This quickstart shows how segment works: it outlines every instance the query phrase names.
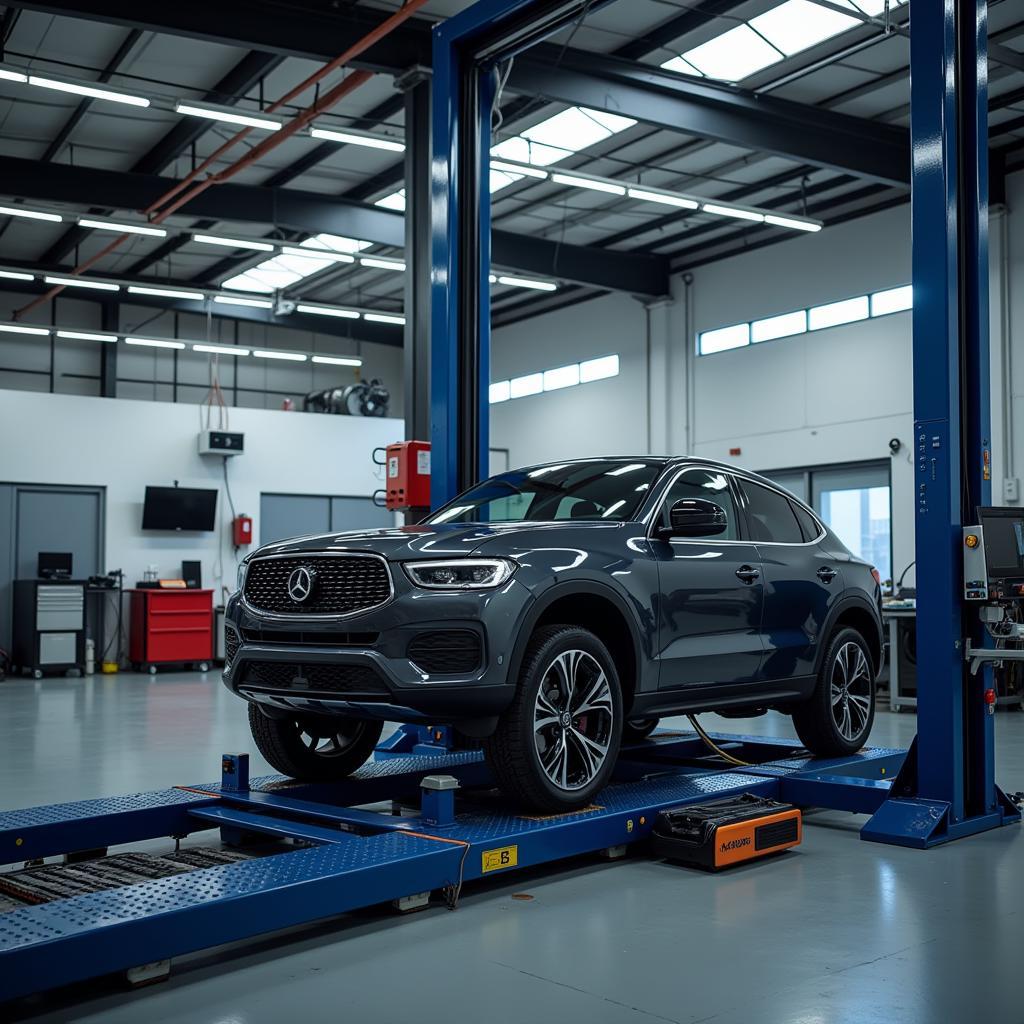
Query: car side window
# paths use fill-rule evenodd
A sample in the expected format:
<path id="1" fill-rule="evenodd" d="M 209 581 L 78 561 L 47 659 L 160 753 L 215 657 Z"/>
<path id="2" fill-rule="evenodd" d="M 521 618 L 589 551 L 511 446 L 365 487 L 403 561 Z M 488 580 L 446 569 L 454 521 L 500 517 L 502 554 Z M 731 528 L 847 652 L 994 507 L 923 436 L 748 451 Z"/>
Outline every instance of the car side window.
<path id="1" fill-rule="evenodd" d="M 800 505 L 795 502 L 791 502 L 792 507 L 804 536 L 804 540 L 809 542 L 817 539 L 821 533 L 821 528 L 818 523 L 810 513 Z"/>
<path id="2" fill-rule="evenodd" d="M 660 520 L 662 526 L 669 527 L 669 513 L 673 504 L 679 500 L 700 498 L 713 502 L 721 507 L 726 513 L 728 525 L 724 532 L 712 535 L 714 540 L 734 540 L 738 538 L 737 521 L 737 514 L 728 477 L 724 474 L 715 470 L 694 469 L 684 471 L 670 486 L 661 509 Z"/>
<path id="3" fill-rule="evenodd" d="M 756 542 L 793 543 L 804 543 L 804 537 L 792 505 L 787 497 L 778 492 L 743 479 L 741 485 L 747 500 L 747 517 L 752 540 Z"/>

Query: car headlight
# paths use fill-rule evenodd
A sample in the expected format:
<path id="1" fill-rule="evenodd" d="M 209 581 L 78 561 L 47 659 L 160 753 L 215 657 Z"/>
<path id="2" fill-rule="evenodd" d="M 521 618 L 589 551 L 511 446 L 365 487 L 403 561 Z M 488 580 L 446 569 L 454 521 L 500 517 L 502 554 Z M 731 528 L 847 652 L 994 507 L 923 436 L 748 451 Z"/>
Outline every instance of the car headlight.
<path id="1" fill-rule="evenodd" d="M 446 590 L 471 590 L 496 588 L 509 579 L 517 566 L 514 562 L 504 559 L 458 559 L 449 561 L 436 560 L 423 562 L 405 563 L 404 568 L 407 575 L 416 586 L 427 589 Z"/>
<path id="2" fill-rule="evenodd" d="M 247 573 L 248 565 L 248 559 L 246 558 L 238 565 L 236 581 L 236 592 L 241 591 L 244 585 Z"/>

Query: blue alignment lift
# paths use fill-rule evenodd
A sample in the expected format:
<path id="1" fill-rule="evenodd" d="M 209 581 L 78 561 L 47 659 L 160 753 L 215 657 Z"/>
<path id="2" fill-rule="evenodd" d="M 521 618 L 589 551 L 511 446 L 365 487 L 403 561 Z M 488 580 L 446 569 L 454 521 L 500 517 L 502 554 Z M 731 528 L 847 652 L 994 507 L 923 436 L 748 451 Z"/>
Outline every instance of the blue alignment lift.
<path id="1" fill-rule="evenodd" d="M 919 638 L 919 734 L 909 752 L 872 749 L 832 762 L 807 759 L 790 741 L 715 735 L 716 743 L 750 766 L 724 769 L 692 732 L 662 732 L 622 753 L 613 780 L 594 806 L 572 815 L 521 817 L 497 797 L 479 751 L 448 751 L 446 731 L 405 727 L 345 784 L 312 786 L 277 777 L 249 781 L 246 755 L 224 755 L 220 782 L 0 813 L 0 865 L 213 831 L 229 844 L 259 838 L 250 858 L 0 912 L 0 1003 L 69 983 L 122 971 L 389 901 L 413 910 L 435 892 L 455 904 L 462 883 L 597 851 L 615 852 L 647 838 L 658 810 L 747 792 L 794 804 L 870 814 L 862 838 L 921 848 L 1020 819 L 993 780 L 993 721 L 983 698 L 991 680 L 965 672 L 962 643 L 981 634 L 960 602 L 960 527 L 975 504 L 988 504 L 986 65 L 985 0 L 933 0 L 915 4 L 912 38 L 915 424 Z M 483 0 L 434 30 L 432 368 L 433 492 L 439 502 L 484 474 L 487 446 L 489 203 L 487 183 L 491 106 L 499 64 L 601 5 L 597 0 Z"/>

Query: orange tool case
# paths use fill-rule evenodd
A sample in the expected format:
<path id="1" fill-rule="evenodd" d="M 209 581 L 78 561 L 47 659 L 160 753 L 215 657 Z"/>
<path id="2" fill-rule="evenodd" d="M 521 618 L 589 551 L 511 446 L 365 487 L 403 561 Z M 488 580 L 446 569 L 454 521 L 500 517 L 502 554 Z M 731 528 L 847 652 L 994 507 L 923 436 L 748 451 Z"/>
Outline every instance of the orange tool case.
<path id="1" fill-rule="evenodd" d="M 750 794 L 743 794 L 738 797 L 666 810 L 657 815 L 652 832 L 654 852 L 670 860 L 710 870 L 716 870 L 793 847 L 800 843 L 802 836 L 802 818 L 800 810 L 793 806 Z"/>

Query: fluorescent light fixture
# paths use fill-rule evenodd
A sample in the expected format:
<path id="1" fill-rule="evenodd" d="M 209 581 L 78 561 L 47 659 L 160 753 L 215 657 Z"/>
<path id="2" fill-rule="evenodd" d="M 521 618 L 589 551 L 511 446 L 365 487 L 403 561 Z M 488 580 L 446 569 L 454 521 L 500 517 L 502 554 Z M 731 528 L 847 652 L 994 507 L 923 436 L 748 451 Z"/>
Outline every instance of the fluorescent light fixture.
<path id="1" fill-rule="evenodd" d="M 34 280 L 34 275 L 28 273 L 0 270 L 0 278 L 13 280 L 28 281 Z"/>
<path id="2" fill-rule="evenodd" d="M 400 212 L 404 211 L 406 207 L 406 197 L 404 187 L 375 201 L 374 205 L 382 208 L 389 209 Z"/>
<path id="3" fill-rule="evenodd" d="M 5 80 L 23 83 L 28 83 L 28 75 L 25 73 L 9 65 L 0 65 L 0 80 Z"/>
<path id="4" fill-rule="evenodd" d="M 102 87 L 74 80 L 29 74 L 27 80 L 30 85 L 53 90 L 140 107 L 148 107 L 152 104 L 148 98 L 107 86 Z M 13 80 L 23 80 L 21 77 Z"/>
<path id="5" fill-rule="evenodd" d="M 140 295 L 198 301 L 204 300 L 205 296 L 202 292 L 181 289 L 133 285 L 129 285 L 127 289 L 128 293 Z"/>
<path id="6" fill-rule="evenodd" d="M 273 309 L 274 304 L 269 300 L 237 297 L 233 296 L 218 295 L 213 297 L 215 303 L 264 309 Z"/>
<path id="7" fill-rule="evenodd" d="M 300 353 L 264 350 L 255 350 L 251 353 L 256 357 L 287 361 L 303 362 L 307 360 L 307 356 Z"/>
<path id="8" fill-rule="evenodd" d="M 44 275 L 44 283 L 62 287 L 78 287 L 96 290 L 113 291 L 120 291 L 120 285 L 111 283 L 96 281 L 79 277 L 61 277 L 50 275 Z"/>
<path id="9" fill-rule="evenodd" d="M 282 246 L 281 252 L 285 255 L 307 259 L 313 258 L 322 259 L 332 262 L 355 263 L 355 257 L 347 253 L 312 247 Z"/>
<path id="10" fill-rule="evenodd" d="M 126 233 L 165 238 L 168 233 L 166 229 L 140 224 L 112 221 L 88 217 L 79 217 L 77 222 L 80 226 L 99 230 L 114 231 L 118 233 Z"/>
<path id="11" fill-rule="evenodd" d="M 740 208 L 723 206 L 713 203 L 703 203 L 701 208 L 703 212 L 728 217 L 756 222 L 764 222 L 765 218 L 764 214 Z"/>
<path id="12" fill-rule="evenodd" d="M 60 329 L 56 331 L 57 337 L 63 339 L 69 339 L 115 343 L 117 342 L 117 335 L 95 333 L 72 330 L 63 330 Z"/>
<path id="13" fill-rule="evenodd" d="M 177 101 L 175 109 L 178 113 L 216 121 L 272 131 L 281 130 L 284 120 L 270 115 L 245 113 L 234 108 L 187 101 Z"/>
<path id="14" fill-rule="evenodd" d="M 384 258 L 372 257 L 360 257 L 359 262 L 364 266 L 387 270 L 402 271 L 406 271 L 406 263 L 403 261 Z"/>
<path id="15" fill-rule="evenodd" d="M 58 214 L 28 209 L 20 206 L 0 206 L 0 215 L 25 218 L 53 222 L 63 222 L 63 217 Z"/>
<path id="16" fill-rule="evenodd" d="M 405 148 L 404 142 L 400 140 L 354 129 L 340 130 L 320 128 L 311 128 L 310 137 L 393 152 L 404 152 Z"/>
<path id="17" fill-rule="evenodd" d="M 313 355 L 311 361 L 318 364 L 335 365 L 357 367 L 362 366 L 362 359 L 351 357 L 339 357 L 319 355 Z"/>
<path id="18" fill-rule="evenodd" d="M 913 304 L 912 295 L 912 286 L 909 285 L 874 293 L 870 296 L 871 308 L 871 316 L 875 317 L 912 309 Z"/>
<path id="19" fill-rule="evenodd" d="M 507 380 L 490 383 L 489 390 L 489 404 L 497 404 L 503 402 L 508 401 L 510 397 L 510 382 Z"/>
<path id="20" fill-rule="evenodd" d="M 782 53 L 746 24 L 741 24 L 683 53 L 681 58 L 706 76 L 732 82 L 738 81 L 784 59 Z"/>
<path id="21" fill-rule="evenodd" d="M 498 279 L 496 275 L 492 274 L 488 274 L 488 282 L 492 285 L 496 283 Z"/>
<path id="22" fill-rule="evenodd" d="M 750 341 L 750 326 L 747 322 L 702 333 L 699 337 L 699 349 L 701 354 L 709 354 L 737 348 L 748 345 Z"/>
<path id="23" fill-rule="evenodd" d="M 552 391 L 580 384 L 579 364 L 572 364 L 545 371 L 543 375 L 543 386 L 545 391 Z"/>
<path id="24" fill-rule="evenodd" d="M 684 197 L 662 192 L 656 192 L 638 188 L 628 187 L 627 192 L 629 198 L 672 206 L 685 209 L 698 209 L 700 205 L 697 201 Z"/>
<path id="25" fill-rule="evenodd" d="M 364 313 L 363 318 L 368 321 L 381 323 L 401 325 L 405 325 L 405 317 L 401 315 L 397 315 L 378 313 Z"/>
<path id="26" fill-rule="evenodd" d="M 785 0 L 787 1 L 750 20 L 749 24 L 754 30 L 787 56 L 791 56 L 861 24 L 859 19 L 819 5 L 808 0 Z"/>
<path id="27" fill-rule="evenodd" d="M 809 309 L 809 329 L 813 331 L 867 319 L 869 315 L 869 298 L 865 295 L 815 307 Z"/>
<path id="28" fill-rule="evenodd" d="M 110 87 L 93 85 L 73 80 L 29 74 L 28 83 L 34 86 L 139 107 L 149 107 L 151 102 L 148 98 Z"/>
<path id="29" fill-rule="evenodd" d="M 357 311 L 343 308 L 299 303 L 296 307 L 296 311 L 302 313 L 348 319 L 359 319 L 361 314 Z"/>
<path id="30" fill-rule="evenodd" d="M 180 350 L 186 347 L 183 342 L 172 340 L 137 337 L 125 337 L 125 343 L 129 345 Z"/>
<path id="31" fill-rule="evenodd" d="M 580 383 L 591 382 L 616 376 L 619 372 L 619 356 L 615 354 L 580 362 Z"/>
<path id="32" fill-rule="evenodd" d="M 821 230 L 822 226 L 820 223 L 770 214 L 765 214 L 764 219 L 765 222 L 772 225 L 801 231 L 812 232 L 817 232 Z"/>
<path id="33" fill-rule="evenodd" d="M 499 171 L 511 175 L 518 175 L 522 177 L 528 177 L 540 180 L 545 180 L 549 177 L 548 172 L 526 164 L 516 163 L 511 163 L 500 160 L 491 160 L 490 167 L 492 171 Z"/>
<path id="34" fill-rule="evenodd" d="M 270 252 L 274 251 L 275 246 L 269 243 L 252 240 L 222 237 L 198 233 L 191 236 L 193 241 L 202 243 L 227 247 L 235 249 L 247 249 Z"/>
<path id="35" fill-rule="evenodd" d="M 0 331 L 8 333 L 45 336 L 50 335 L 50 329 L 43 327 L 36 327 L 17 324 L 0 324 Z"/>
<path id="36" fill-rule="evenodd" d="M 539 372 L 514 378 L 509 383 L 511 398 L 518 398 L 541 393 L 544 386 L 544 374 Z"/>
<path id="37" fill-rule="evenodd" d="M 807 314 L 805 309 L 794 312 L 757 320 L 751 324 L 751 342 L 757 343 L 795 335 L 805 333 L 807 329 Z"/>
<path id="38" fill-rule="evenodd" d="M 508 286 L 530 289 L 548 292 L 552 292 L 557 290 L 557 284 L 553 282 L 544 281 L 508 276 L 497 276 L 497 283 Z"/>
<path id="39" fill-rule="evenodd" d="M 622 196 L 626 195 L 626 188 L 613 182 L 581 177 L 574 175 L 557 172 L 552 172 L 551 180 L 556 183 L 572 187 L 577 187 Z"/>
<path id="40" fill-rule="evenodd" d="M 235 356 L 248 356 L 251 351 L 247 348 L 235 346 L 201 343 L 193 343 L 192 350 L 197 352 L 215 354 L 225 354 Z"/>

